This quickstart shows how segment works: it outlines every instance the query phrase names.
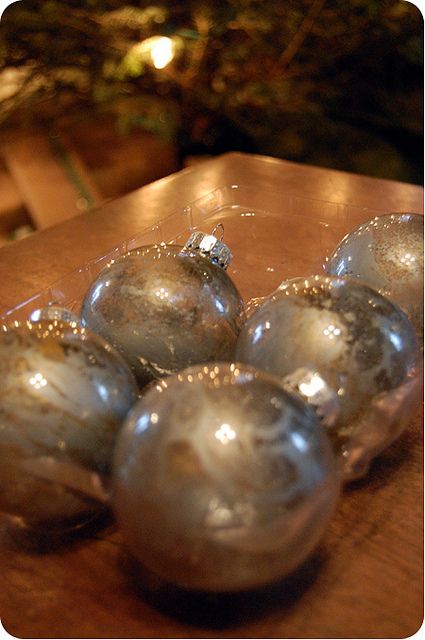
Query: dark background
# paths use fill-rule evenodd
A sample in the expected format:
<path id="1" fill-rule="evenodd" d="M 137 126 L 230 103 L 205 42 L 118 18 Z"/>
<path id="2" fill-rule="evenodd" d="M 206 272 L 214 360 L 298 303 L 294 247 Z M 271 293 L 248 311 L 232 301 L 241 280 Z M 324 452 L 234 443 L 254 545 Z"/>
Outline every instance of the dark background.
<path id="1" fill-rule="evenodd" d="M 0 73 L 18 74 L 16 85 L 3 94 L 0 104 L 0 129 L 28 126 L 69 129 L 105 123 L 116 136 L 130 136 L 146 130 L 175 148 L 179 166 L 183 166 L 190 157 L 240 150 L 420 184 L 423 179 L 423 19 L 415 5 L 401 0 L 261 0 L 120 2 L 111 0 L 24 0 L 7 7 L 0 24 Z M 136 45 L 155 34 L 174 38 L 178 45 L 174 60 L 163 69 L 156 69 L 138 52 Z"/>

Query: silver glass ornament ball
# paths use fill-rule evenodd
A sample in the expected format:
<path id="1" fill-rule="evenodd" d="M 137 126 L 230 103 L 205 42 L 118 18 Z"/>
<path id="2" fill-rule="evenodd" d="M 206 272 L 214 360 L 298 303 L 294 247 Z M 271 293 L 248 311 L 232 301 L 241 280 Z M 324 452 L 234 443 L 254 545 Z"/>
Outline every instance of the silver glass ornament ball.
<path id="1" fill-rule="evenodd" d="M 303 561 L 318 542 L 332 514 L 339 491 L 339 479 L 331 446 L 312 409 L 297 397 L 285 391 L 276 379 L 245 365 L 222 363 L 212 363 L 187 369 L 152 385 L 130 414 L 121 433 L 115 449 L 112 499 L 117 519 L 129 549 L 141 563 L 160 578 L 184 588 L 212 592 L 232 592 L 262 586 L 283 577 Z"/>
<path id="2" fill-rule="evenodd" d="M 237 347 L 237 359 L 285 379 L 298 369 L 306 368 L 319 374 L 336 393 L 339 401 L 339 416 L 328 431 L 343 462 L 346 479 L 364 475 L 372 458 L 389 444 L 404 429 L 414 407 L 418 386 L 419 350 L 413 327 L 406 316 L 396 305 L 373 289 L 357 280 L 319 276 L 307 278 L 296 278 L 283 283 L 250 314 L 239 336 Z"/>
<path id="3" fill-rule="evenodd" d="M 419 339 L 423 340 L 424 232 L 423 215 L 411 213 L 392 213 L 376 217 L 360 225 L 344 237 L 331 255 L 325 267 L 328 275 L 358 277 L 400 306 L 408 316 L 415 328 Z"/>
<path id="4" fill-rule="evenodd" d="M 79 479 L 95 483 L 101 475 L 109 473 L 112 453 L 118 431 L 125 417 L 138 398 L 136 383 L 127 365 L 115 351 L 100 338 L 73 321 L 61 321 L 56 313 L 49 319 L 45 314 L 38 320 L 2 327 L 0 335 L 0 509 L 24 527 L 47 531 L 65 530 L 82 524 L 104 509 L 103 505 L 90 497 L 79 485 Z"/>
<path id="5" fill-rule="evenodd" d="M 243 304 L 240 294 L 220 263 L 206 246 L 205 250 L 194 239 L 185 247 L 174 245 L 151 245 L 130 251 L 106 267 L 91 286 L 84 299 L 81 314 L 83 324 L 102 336 L 120 352 L 132 369 L 141 387 L 153 380 L 173 373 L 190 365 L 218 359 L 232 361 L 241 322 L 239 317 Z"/>

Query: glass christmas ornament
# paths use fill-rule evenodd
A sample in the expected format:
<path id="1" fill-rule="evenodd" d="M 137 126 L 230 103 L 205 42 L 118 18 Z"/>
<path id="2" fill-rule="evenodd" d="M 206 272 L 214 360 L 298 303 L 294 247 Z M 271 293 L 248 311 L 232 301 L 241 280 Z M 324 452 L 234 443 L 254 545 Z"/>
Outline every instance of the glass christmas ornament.
<path id="1" fill-rule="evenodd" d="M 135 380 L 123 359 L 100 338 L 75 322 L 66 310 L 62 310 L 62 316 L 71 321 L 60 320 L 61 313 L 56 309 L 49 309 L 32 315 L 41 319 L 0 327 L 0 510 L 24 527 L 46 532 L 63 531 L 84 524 L 105 508 L 98 500 L 99 477 L 109 473 L 115 439 L 125 417 L 138 398 Z M 86 486 L 90 487 L 94 496 L 87 495 Z"/>
<path id="2" fill-rule="evenodd" d="M 195 232 L 184 247 L 170 244 L 146 246 L 130 251 L 107 266 L 90 287 L 83 301 L 81 316 L 83 324 L 102 336 L 120 352 L 133 370 L 141 387 L 153 380 L 177 371 L 190 365 L 215 360 L 232 360 L 241 323 L 240 314 L 243 304 L 240 294 L 225 270 L 231 258 L 230 251 L 216 236 Z"/>
<path id="3" fill-rule="evenodd" d="M 404 313 L 388 299 L 358 280 L 317 276 L 306 278 L 295 278 L 284 283 L 251 312 L 239 336 L 236 355 L 237 359 L 285 379 L 301 367 L 317 373 L 336 392 L 339 402 L 339 416 L 328 431 L 343 462 L 345 478 L 351 479 L 365 474 L 372 458 L 385 448 L 404 429 L 416 405 L 420 387 L 418 374 L 419 350 L 413 327 Z"/>
<path id="4" fill-rule="evenodd" d="M 115 513 L 129 549 L 141 563 L 160 578 L 184 588 L 212 592 L 229 592 L 258 587 L 281 578 L 302 562 L 318 542 L 332 514 L 339 491 L 339 477 L 330 443 L 313 410 L 296 396 L 285 391 L 277 379 L 245 365 L 225 363 L 211 363 L 186 369 L 151 386 L 130 414 L 117 442 L 114 459 L 112 497 Z"/>
<path id="5" fill-rule="evenodd" d="M 424 224 L 422 215 L 411 213 L 392 213 L 376 217 L 360 225 L 344 237 L 331 255 L 325 267 L 327 274 L 335 276 L 347 276 L 359 278 L 389 298 L 405 311 L 415 328 L 419 339 L 423 341 L 423 284 L 424 262 Z"/>

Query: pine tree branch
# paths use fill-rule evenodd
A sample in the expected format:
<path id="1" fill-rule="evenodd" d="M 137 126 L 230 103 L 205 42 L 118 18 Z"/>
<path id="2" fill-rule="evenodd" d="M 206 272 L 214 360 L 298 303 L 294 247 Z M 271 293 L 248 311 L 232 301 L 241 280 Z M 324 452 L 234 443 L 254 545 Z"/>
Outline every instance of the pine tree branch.
<path id="1" fill-rule="evenodd" d="M 200 69 L 207 49 L 208 43 L 210 25 L 208 21 L 202 13 L 198 11 L 195 13 L 194 20 L 196 27 L 200 37 L 196 43 L 194 49 L 192 56 L 191 64 L 181 78 L 183 86 L 186 88 L 190 88 L 195 80 Z"/>
<path id="2" fill-rule="evenodd" d="M 296 55 L 313 26 L 315 21 L 321 10 L 326 0 L 314 0 L 300 27 L 279 58 L 279 65 L 282 70 L 288 67 L 293 59 Z"/>

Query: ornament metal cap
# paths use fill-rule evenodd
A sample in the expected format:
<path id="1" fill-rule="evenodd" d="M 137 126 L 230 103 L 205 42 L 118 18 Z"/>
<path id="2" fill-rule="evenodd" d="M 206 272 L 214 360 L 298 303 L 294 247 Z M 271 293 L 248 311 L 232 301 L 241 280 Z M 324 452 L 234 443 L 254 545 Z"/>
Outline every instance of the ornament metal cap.
<path id="1" fill-rule="evenodd" d="M 60 321 L 68 323 L 75 323 L 79 324 L 80 320 L 78 316 L 64 307 L 56 306 L 53 305 L 40 308 L 35 310 L 30 314 L 29 319 L 32 322 L 38 322 L 42 320 Z"/>
<path id="2" fill-rule="evenodd" d="M 211 234 L 207 234 L 203 232 L 197 231 L 193 232 L 185 244 L 185 248 L 199 253 L 203 256 L 209 259 L 225 270 L 230 263 L 233 256 L 230 250 L 226 244 L 222 242 L 224 231 L 223 224 L 219 223 L 214 228 Z M 222 231 L 221 237 L 219 239 L 215 234 L 216 232 L 220 227 Z"/>
<path id="3" fill-rule="evenodd" d="M 287 375 L 283 380 L 283 385 L 286 390 L 295 393 L 311 406 L 315 411 L 322 425 L 326 427 L 332 427 L 335 423 L 340 412 L 340 403 L 337 394 L 322 377 L 319 373 L 303 367 L 297 369 L 292 373 Z"/>

